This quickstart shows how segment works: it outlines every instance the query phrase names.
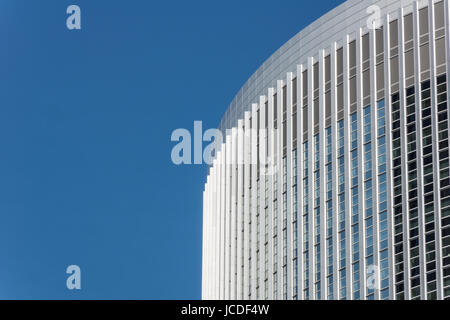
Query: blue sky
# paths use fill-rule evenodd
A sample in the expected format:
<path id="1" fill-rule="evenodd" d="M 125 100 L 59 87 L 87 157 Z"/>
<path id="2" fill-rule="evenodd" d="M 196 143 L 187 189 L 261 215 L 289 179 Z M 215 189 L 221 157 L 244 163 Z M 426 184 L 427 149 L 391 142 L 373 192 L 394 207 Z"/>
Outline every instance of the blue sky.
<path id="1" fill-rule="evenodd" d="M 339 4 L 343 0 L 303 1 L 294 0 L 280 1 L 184 1 L 0 0 L 0 299 L 201 299 L 202 190 L 206 175 L 206 166 L 175 166 L 171 161 L 171 132 L 179 127 L 193 130 L 193 120 L 202 120 L 204 129 L 216 127 L 232 98 L 250 75 L 278 48 L 304 27 Z M 79 5 L 82 12 L 82 31 L 69 31 L 66 27 L 66 8 L 73 3 Z M 66 287 L 66 267 L 73 264 L 79 265 L 82 273 L 82 290 L 70 292 Z"/>

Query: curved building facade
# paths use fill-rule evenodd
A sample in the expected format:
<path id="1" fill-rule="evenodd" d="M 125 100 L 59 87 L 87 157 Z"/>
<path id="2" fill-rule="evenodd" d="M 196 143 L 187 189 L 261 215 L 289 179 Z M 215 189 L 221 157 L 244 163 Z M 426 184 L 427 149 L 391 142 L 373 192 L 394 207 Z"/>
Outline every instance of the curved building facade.
<path id="1" fill-rule="evenodd" d="M 303 30 L 282 47 L 257 70 L 235 97 L 220 124 L 224 139 L 210 168 L 204 193 L 202 299 L 450 299 L 450 201 L 448 79 L 450 64 L 450 8 L 447 0 L 403 1 L 379 0 L 349 0 Z"/>

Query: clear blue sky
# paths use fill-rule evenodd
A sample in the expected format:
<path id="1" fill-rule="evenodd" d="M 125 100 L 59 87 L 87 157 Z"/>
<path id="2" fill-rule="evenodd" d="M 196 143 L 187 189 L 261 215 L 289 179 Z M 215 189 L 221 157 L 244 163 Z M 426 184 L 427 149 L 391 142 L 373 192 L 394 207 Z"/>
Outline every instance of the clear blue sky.
<path id="1" fill-rule="evenodd" d="M 343 0 L 303 1 L 230 0 L 226 1 L 181 1 L 0 0 L 0 299 L 201 299 L 202 192 L 206 174 L 205 166 L 174 166 L 170 159 L 172 131 L 177 128 L 193 129 L 193 120 L 202 120 L 205 128 L 215 128 L 232 98 L 250 75 L 278 48 L 308 24 L 339 4 Z M 66 8 L 71 4 L 80 5 L 82 12 L 82 31 L 69 31 L 66 27 Z M 80 265 L 82 273 L 82 291 L 66 290 L 66 267 L 72 264 Z"/>

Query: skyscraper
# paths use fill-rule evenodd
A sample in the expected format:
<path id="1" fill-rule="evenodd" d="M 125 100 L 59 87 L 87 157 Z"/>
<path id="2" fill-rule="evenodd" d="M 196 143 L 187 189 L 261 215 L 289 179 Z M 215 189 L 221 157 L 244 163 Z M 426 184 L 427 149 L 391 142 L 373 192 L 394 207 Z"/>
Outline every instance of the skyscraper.
<path id="1" fill-rule="evenodd" d="M 447 0 L 425 1 L 349 0 L 310 25 L 285 44 L 257 70 L 235 97 L 221 121 L 220 128 L 226 135 L 210 169 L 204 193 L 202 297 L 209 299 L 450 299 L 450 208 L 449 131 L 447 75 L 450 71 L 450 6 Z"/>

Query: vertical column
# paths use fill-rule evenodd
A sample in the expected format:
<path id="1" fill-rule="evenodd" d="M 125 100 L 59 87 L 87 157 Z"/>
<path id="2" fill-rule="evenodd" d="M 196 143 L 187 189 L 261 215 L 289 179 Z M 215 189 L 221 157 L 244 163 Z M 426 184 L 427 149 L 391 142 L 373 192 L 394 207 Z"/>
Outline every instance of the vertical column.
<path id="1" fill-rule="evenodd" d="M 205 229 L 206 231 L 205 224 L 205 217 L 206 209 L 205 207 L 206 201 L 205 197 L 207 192 L 203 191 L 203 210 L 202 237 L 202 300 L 206 300 L 205 293 L 205 266 L 205 247 L 206 243 L 205 238 Z"/>
<path id="2" fill-rule="evenodd" d="M 213 248 L 214 234 L 213 236 L 214 208 L 214 185 L 215 181 L 214 176 L 214 167 L 212 167 L 210 171 L 209 182 L 209 194 L 208 217 L 209 241 L 208 239 L 210 249 L 209 256 L 209 268 L 210 278 L 209 285 L 210 297 L 212 297 L 214 293 L 214 254 L 212 248 Z"/>
<path id="3" fill-rule="evenodd" d="M 258 155 L 260 160 L 258 164 L 259 176 L 259 182 L 260 186 L 259 191 L 259 206 L 260 210 L 259 217 L 259 248 L 258 246 L 259 254 L 259 273 L 257 276 L 259 280 L 259 300 L 263 300 L 265 297 L 265 249 L 265 222 L 266 224 L 265 215 L 265 180 L 266 175 L 265 175 L 266 149 L 265 123 L 266 119 L 265 108 L 266 97 L 260 95 L 259 108 L 260 117 L 259 122 L 259 130 L 257 134 L 259 135 L 259 148 Z"/>
<path id="4" fill-rule="evenodd" d="M 237 220 L 236 212 L 237 200 L 236 193 L 237 195 L 236 181 L 237 183 L 237 168 L 236 164 L 237 160 L 237 128 L 233 127 L 231 131 L 231 161 L 230 165 L 231 171 L 231 195 L 230 202 L 231 200 L 230 229 L 230 242 L 231 246 L 230 251 L 230 288 L 229 299 L 236 299 L 235 295 L 236 291 L 236 261 L 237 233 L 236 235 L 237 230 L 236 226 Z"/>
<path id="5" fill-rule="evenodd" d="M 267 135 L 268 143 L 268 153 L 269 155 L 267 159 L 268 167 L 268 172 L 265 173 L 268 174 L 268 185 L 269 183 L 268 192 L 268 206 L 269 216 L 268 227 L 269 231 L 268 244 L 268 253 L 269 257 L 268 262 L 268 278 L 269 296 L 268 298 L 272 300 L 275 299 L 274 294 L 275 289 L 273 286 L 273 275 L 275 271 L 273 268 L 274 263 L 273 258 L 274 254 L 273 249 L 273 218 L 274 213 L 273 200 L 273 193 L 274 175 L 276 172 L 274 167 L 274 142 L 275 136 L 273 123 L 274 121 L 273 113 L 274 115 L 274 89 L 269 87 L 268 92 L 268 137 Z"/>
<path id="6" fill-rule="evenodd" d="M 209 174 L 211 178 L 210 182 L 211 202 L 209 205 L 209 220 L 210 218 L 209 227 L 210 238 L 209 241 L 209 245 L 211 249 L 210 254 L 209 253 L 211 276 L 210 275 L 211 282 L 210 286 L 211 288 L 211 299 L 213 298 L 216 292 L 216 275 L 215 271 L 216 265 L 216 259 L 217 255 L 214 249 L 216 246 L 216 223 L 217 219 L 216 212 L 217 214 L 216 201 L 218 200 L 217 189 L 217 159 L 215 159 L 212 164 Z"/>
<path id="7" fill-rule="evenodd" d="M 245 301 L 247 300 L 249 295 L 249 274 L 250 270 L 249 266 L 249 262 L 250 254 L 249 256 L 250 246 L 249 238 L 250 232 L 249 225 L 251 212 L 250 211 L 250 176 L 251 156 L 250 152 L 251 144 L 250 116 L 250 112 L 245 112 L 244 117 L 244 124 L 245 128 L 244 135 L 244 238 L 244 271 L 243 275 L 244 279 L 244 288 L 243 292 Z"/>
<path id="8" fill-rule="evenodd" d="M 283 97 L 282 89 L 284 84 L 282 80 L 277 80 L 277 132 L 276 130 L 277 147 L 276 154 L 277 158 L 276 162 L 277 166 L 276 172 L 278 185 L 277 186 L 277 202 L 278 206 L 277 219 L 278 234 L 277 238 L 278 240 L 277 244 L 278 252 L 277 257 L 278 259 L 277 264 L 278 268 L 277 272 L 278 278 L 278 286 L 277 290 L 278 294 L 278 299 L 284 299 L 283 294 L 283 241 L 283 198 L 282 194 L 283 190 L 283 149 L 282 130 L 283 104 L 282 95 Z"/>
<path id="9" fill-rule="evenodd" d="M 244 120 L 239 118 L 238 122 L 237 143 L 237 226 L 236 230 L 237 234 L 237 254 L 236 252 L 237 260 L 237 271 L 236 269 L 237 276 L 236 282 L 237 286 L 236 291 L 236 299 L 242 299 L 243 295 L 242 284 L 244 280 L 244 275 L 242 267 L 244 263 L 243 251 L 244 243 L 244 235 L 242 231 L 243 226 L 244 212 L 243 208 L 244 196 L 243 170 L 244 158 Z"/>
<path id="10" fill-rule="evenodd" d="M 252 130 L 251 139 L 251 193 L 252 193 L 251 200 L 251 247 L 251 265 L 250 280 L 251 290 L 250 295 L 251 299 L 256 299 L 256 273 L 257 269 L 256 265 L 257 249 L 257 217 L 256 219 L 257 213 L 257 134 L 258 136 L 257 127 L 257 121 L 258 119 L 257 114 L 258 104 L 252 104 L 252 115 L 251 126 Z"/>
<path id="11" fill-rule="evenodd" d="M 218 152 L 215 161 L 217 168 L 216 174 L 217 178 L 217 183 L 216 181 L 217 189 L 217 200 L 215 204 L 216 210 L 216 215 L 215 226 L 216 230 L 215 239 L 215 244 L 213 249 L 215 254 L 215 261 L 214 274 L 215 272 L 214 281 L 214 299 L 219 299 L 220 296 L 221 280 L 220 276 L 221 272 L 221 255 L 223 242 L 222 244 L 221 239 L 221 213 L 222 209 L 221 205 L 222 201 L 222 193 L 223 189 L 222 182 L 223 162 L 222 157 L 223 153 L 222 148 Z"/>
<path id="12" fill-rule="evenodd" d="M 220 270 L 219 275 L 220 279 L 219 282 L 220 286 L 219 291 L 219 296 L 218 298 L 222 300 L 225 299 L 225 265 L 226 245 L 225 241 L 226 237 L 225 233 L 226 231 L 226 193 L 226 148 L 227 150 L 226 141 L 226 137 L 221 149 L 220 174 L 221 186 L 220 190 L 221 194 L 220 200 L 221 204 L 220 215 L 219 219 L 220 225 L 220 261 L 219 266 Z"/>
<path id="13" fill-rule="evenodd" d="M 286 139 L 286 155 L 287 159 L 286 164 L 287 168 L 284 168 L 282 174 L 285 169 L 287 173 L 286 177 L 287 189 L 286 191 L 287 195 L 287 201 L 286 205 L 287 209 L 286 216 L 286 237 L 285 241 L 287 245 L 286 264 L 286 282 L 287 299 L 292 300 L 293 293 L 292 289 L 293 287 L 292 283 L 293 279 L 292 258 L 292 247 L 293 249 L 292 240 L 292 211 L 293 213 L 292 204 L 292 161 L 292 133 L 293 95 L 293 89 L 292 84 L 293 78 L 293 74 L 289 72 L 287 75 L 286 84 L 286 96 L 282 98 L 288 100 L 283 102 L 287 108 L 285 115 L 286 119 L 283 120 L 287 127 L 286 129 L 287 135 L 282 139 Z"/>
<path id="14" fill-rule="evenodd" d="M 304 176 L 303 172 L 304 168 L 303 163 L 304 163 L 303 146 L 304 141 L 303 138 L 303 95 L 303 77 L 304 65 L 298 65 L 297 68 L 297 130 L 297 175 L 298 197 L 298 226 L 297 230 L 298 248 L 298 277 L 297 282 L 299 299 L 304 299 L 303 293 L 304 287 L 303 283 L 304 281 L 304 270 L 303 263 L 304 265 L 303 249 L 303 215 L 304 201 L 303 182 Z"/>
<path id="15" fill-rule="evenodd" d="M 356 34 L 355 47 L 356 45 L 356 80 L 355 82 L 356 88 L 351 88 L 352 84 L 349 79 L 353 76 L 350 72 L 351 60 L 350 62 L 349 37 L 347 37 L 344 53 L 344 92 L 345 97 L 344 110 L 344 147 L 345 189 L 345 246 L 345 263 L 346 285 L 346 299 L 351 301 L 353 294 L 352 267 L 352 252 L 351 213 L 351 138 L 350 131 L 351 123 L 350 118 L 352 101 L 351 100 L 351 94 L 352 90 L 356 91 L 357 112 L 360 108 L 360 100 L 362 95 L 361 72 L 361 32 L 360 28 Z M 361 277 L 363 278 L 363 273 L 361 273 Z M 358 161 L 360 164 L 360 159 Z"/>
<path id="16" fill-rule="evenodd" d="M 384 56 L 385 84 L 386 131 L 386 144 L 387 148 L 386 155 L 387 168 L 386 172 L 387 176 L 387 190 L 391 191 L 387 193 L 388 207 L 388 227 L 389 269 L 390 278 L 389 281 L 389 299 L 395 299 L 394 292 L 394 252 L 393 241 L 394 233 L 393 228 L 394 224 L 392 210 L 393 197 L 392 186 L 392 137 L 391 96 L 391 79 L 390 72 L 391 68 L 390 57 L 390 16 L 386 15 L 384 26 L 384 44 L 385 52 Z"/>
<path id="17" fill-rule="evenodd" d="M 209 206 L 208 199 L 208 183 L 205 184 L 205 189 L 203 193 L 203 246 L 202 250 L 203 254 L 202 263 L 202 299 L 204 300 L 208 299 L 208 266 L 209 268 L 208 261 L 208 244 L 207 242 L 208 238 L 207 227 L 208 227 L 207 222 L 208 204 Z"/>
<path id="18" fill-rule="evenodd" d="M 429 28 L 430 38 L 431 60 L 430 68 L 431 72 L 431 100 L 432 112 L 431 119 L 432 117 L 433 157 L 433 175 L 434 177 L 439 177 L 439 159 L 438 131 L 437 104 L 436 81 L 436 51 L 435 18 L 436 14 L 433 0 L 429 0 Z M 439 178 L 435 178 L 434 181 L 434 205 L 436 233 L 435 235 L 436 267 L 437 297 L 438 300 L 442 299 L 443 295 L 442 276 L 442 246 L 441 242 L 442 238 L 441 233 L 441 212 L 440 189 L 440 182 Z"/>
<path id="19" fill-rule="evenodd" d="M 363 108 L 367 106 L 363 103 L 365 99 L 363 89 L 363 49 L 362 40 L 363 34 L 362 29 L 359 28 L 356 41 L 357 55 L 357 102 L 357 128 L 358 136 L 357 140 L 358 150 L 358 185 L 359 221 L 360 236 L 359 240 L 360 254 L 360 295 L 362 300 L 367 300 L 367 271 L 369 266 L 367 264 L 366 258 L 368 250 L 367 243 L 368 232 L 367 234 L 366 205 L 365 166 L 364 115 Z"/>
<path id="20" fill-rule="evenodd" d="M 314 281 L 315 277 L 314 258 L 314 251 L 313 247 L 314 239 L 314 201 L 314 176 L 313 172 L 314 166 L 314 112 L 313 96 L 314 86 L 314 73 L 313 69 L 314 61 L 314 57 L 308 57 L 308 133 L 309 153 L 308 162 L 309 170 L 308 174 L 309 178 L 309 249 L 309 283 L 310 299 L 314 299 L 315 295 Z"/>
<path id="21" fill-rule="evenodd" d="M 325 167 L 326 145 L 325 122 L 325 100 L 324 96 L 325 88 L 325 65 L 324 61 L 325 57 L 325 52 L 323 49 L 319 51 L 319 120 L 320 154 L 320 209 L 319 207 L 320 213 L 320 285 L 321 299 L 326 300 L 326 259 L 326 247 L 325 242 L 326 236 L 326 208 L 325 203 L 326 195 L 326 172 Z"/>
<path id="22" fill-rule="evenodd" d="M 349 120 L 348 122 L 349 115 L 349 111 L 350 101 L 349 97 L 350 93 L 349 82 L 349 37 L 348 35 L 344 37 L 343 52 L 344 65 L 343 70 L 344 82 L 343 80 L 344 94 L 344 159 L 345 175 L 347 178 L 349 173 L 348 168 L 348 159 L 347 161 L 349 150 L 348 143 L 349 137 L 348 138 L 349 130 Z M 344 298 L 342 290 L 341 275 L 339 270 L 336 277 L 338 277 L 337 281 L 339 285 L 339 300 Z M 338 257 L 338 268 L 342 269 L 340 264 L 341 256 L 341 249 L 340 236 L 339 234 L 337 240 L 339 244 L 339 249 L 337 253 Z M 344 270 L 346 274 L 346 287 L 350 286 L 349 277 L 348 266 L 346 266 L 346 270 Z M 346 184 L 345 189 L 348 194 L 348 179 L 346 179 L 345 184 Z M 345 296 L 348 297 L 349 292 L 347 287 L 346 290 Z M 347 195 L 345 201 L 347 204 Z M 347 211 L 348 207 L 343 210 Z M 339 205 L 337 206 L 338 210 L 339 210 Z M 347 233 L 347 229 L 344 233 Z M 347 243 L 346 246 L 347 249 Z"/>
<path id="23" fill-rule="evenodd" d="M 418 217 L 419 239 L 420 278 L 420 296 L 422 300 L 427 299 L 426 271 L 425 268 L 426 263 L 425 258 L 425 245 L 424 236 L 425 232 L 424 213 L 424 205 L 423 201 L 424 197 L 423 190 L 423 155 L 422 151 L 423 147 L 422 134 L 422 117 L 421 113 L 422 107 L 422 98 L 420 60 L 421 59 L 420 50 L 418 2 L 414 1 L 413 6 L 414 46 L 414 56 L 415 92 L 415 97 L 416 101 L 415 105 L 416 121 L 416 127 L 417 137 L 416 141 L 417 147 L 417 172 L 418 192 L 417 196 L 418 200 Z"/>
<path id="24" fill-rule="evenodd" d="M 212 258 L 211 241 L 212 237 L 211 226 L 211 219 L 212 213 L 211 215 L 212 201 L 212 177 L 210 176 L 208 180 L 208 203 L 206 217 L 207 228 L 208 236 L 207 235 L 208 247 L 207 251 L 208 253 L 208 264 L 207 268 L 208 272 L 208 285 L 207 283 L 208 289 L 208 296 L 210 300 L 213 294 L 213 287 L 212 282 L 213 278 L 212 267 Z"/>
<path id="25" fill-rule="evenodd" d="M 446 63 L 447 85 L 447 106 L 450 106 L 450 94 L 448 94 L 448 90 L 450 83 L 450 41 L 448 40 L 450 36 L 450 5 L 449 1 L 444 1 L 445 15 L 445 31 L 446 35 L 445 35 L 447 40 L 446 43 Z M 442 292 L 444 291 L 441 287 L 440 293 L 442 294 L 440 298 L 447 298 L 445 297 L 449 295 Z M 442 259 L 448 258 L 448 253 L 446 256 L 444 251 L 442 255 Z M 445 277 L 445 272 L 443 271 L 442 270 L 441 278 Z M 449 116 L 448 122 L 448 126 L 450 129 L 450 118 Z M 444 214 L 441 215 L 444 217 Z M 441 246 L 443 245 L 441 242 Z"/>
<path id="26" fill-rule="evenodd" d="M 229 300 L 230 298 L 230 287 L 231 279 L 230 277 L 231 273 L 230 269 L 231 263 L 231 213 L 231 158 L 232 152 L 231 135 L 227 134 L 226 139 L 226 171 L 225 188 L 226 186 L 225 195 L 225 234 L 225 265 L 224 269 L 225 273 L 225 282 L 224 286 L 225 292 L 224 299 Z"/>
<path id="27" fill-rule="evenodd" d="M 338 298 L 338 271 L 339 267 L 338 254 L 339 253 L 337 232 L 338 228 L 338 191 L 338 168 L 337 159 L 338 155 L 337 150 L 337 97 L 337 66 L 336 59 L 337 45 L 334 41 L 331 46 L 331 114 L 332 158 L 332 201 L 332 213 L 333 219 L 332 224 L 333 254 L 332 260 L 333 262 L 333 268 L 332 272 L 333 276 L 333 290 L 332 294 L 335 300 Z"/>
<path id="28" fill-rule="evenodd" d="M 213 199 L 212 194 L 212 188 L 213 180 L 211 175 L 208 180 L 208 202 L 207 217 L 208 239 L 208 296 L 211 298 L 213 294 L 213 286 L 212 279 L 213 281 L 213 276 L 212 253 L 213 255 L 211 244 L 212 236 L 212 232 L 211 228 L 212 224 L 211 222 L 212 212 L 211 213 L 212 207 L 212 203 Z"/>
<path id="29" fill-rule="evenodd" d="M 407 171 L 407 139 L 405 127 L 406 127 L 406 115 L 405 108 L 406 110 L 405 75 L 405 48 L 404 25 L 404 17 L 403 8 L 400 8 L 398 12 L 399 38 L 399 67 L 400 75 L 399 80 L 400 102 L 401 143 L 402 157 L 402 191 L 403 197 L 402 201 L 403 211 L 403 222 L 404 264 L 405 282 L 404 280 L 405 292 L 405 299 L 409 301 L 411 292 L 410 287 L 410 261 L 409 230 L 408 207 L 409 209 L 407 198 L 407 186 L 408 182 Z"/>
<path id="30" fill-rule="evenodd" d="M 218 244 L 218 235 L 217 221 L 219 220 L 218 215 L 218 208 L 217 204 L 220 196 L 218 184 L 220 180 L 218 174 L 219 171 L 218 160 L 215 158 L 213 168 L 213 201 L 211 204 L 212 215 L 211 220 L 210 232 L 212 232 L 211 237 L 211 248 L 212 266 L 211 270 L 212 276 L 212 293 L 211 298 L 213 299 L 217 296 L 218 282 L 218 275 L 216 271 L 218 263 L 218 253 L 215 249 L 217 248 Z"/>
<path id="31" fill-rule="evenodd" d="M 379 221 L 378 217 L 379 211 L 379 202 L 378 196 L 379 192 L 378 169 L 378 141 L 377 136 L 378 129 L 377 118 L 377 106 L 376 57 L 376 29 L 373 28 L 369 30 L 370 48 L 369 47 L 370 56 L 370 102 L 371 106 L 372 138 L 372 177 L 373 184 L 372 193 L 373 205 L 372 203 L 373 211 L 373 247 L 374 265 L 377 266 L 376 273 L 377 274 L 374 293 L 374 300 L 380 300 L 380 277 L 381 275 L 379 271 L 381 269 L 381 265 L 379 257 Z"/>

